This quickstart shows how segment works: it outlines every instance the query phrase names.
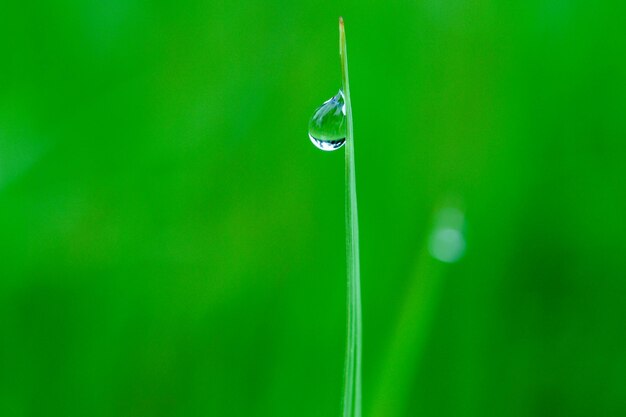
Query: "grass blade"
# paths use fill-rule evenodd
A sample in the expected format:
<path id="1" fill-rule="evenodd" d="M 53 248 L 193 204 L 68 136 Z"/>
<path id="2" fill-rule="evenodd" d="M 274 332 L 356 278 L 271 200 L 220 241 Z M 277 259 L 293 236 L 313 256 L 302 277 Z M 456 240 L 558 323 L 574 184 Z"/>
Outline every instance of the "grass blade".
<path id="1" fill-rule="evenodd" d="M 347 53 L 345 29 L 343 19 L 339 18 L 340 50 L 343 90 L 346 109 L 347 132 L 346 136 L 345 155 L 346 237 L 347 283 L 347 306 L 348 328 L 346 356 L 343 417 L 361 417 L 362 392 L 361 387 L 362 335 L 362 317 L 361 308 L 358 218 L 356 188 L 353 127 L 348 70 Z"/>

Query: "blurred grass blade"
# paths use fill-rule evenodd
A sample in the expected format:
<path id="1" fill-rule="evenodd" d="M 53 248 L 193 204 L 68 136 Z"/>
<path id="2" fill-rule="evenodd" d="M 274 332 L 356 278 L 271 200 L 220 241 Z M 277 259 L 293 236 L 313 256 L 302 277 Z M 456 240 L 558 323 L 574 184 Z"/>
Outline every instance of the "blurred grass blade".
<path id="1" fill-rule="evenodd" d="M 425 246 L 416 257 L 416 263 L 409 286 L 406 290 L 383 366 L 381 375 L 376 380 L 378 388 L 372 403 L 372 417 L 398 417 L 406 415 L 407 406 L 409 401 L 411 388 L 415 383 L 414 379 L 420 365 L 427 338 L 430 331 L 442 288 L 444 279 L 442 263 L 432 259 Z"/>
<path id="2" fill-rule="evenodd" d="M 346 231 L 347 277 L 348 291 L 347 296 L 348 330 L 346 356 L 343 417 L 361 417 L 361 367 L 362 345 L 362 328 L 360 282 L 358 220 L 355 172 L 353 126 L 348 70 L 346 39 L 343 19 L 341 17 L 339 21 L 340 43 L 340 50 L 343 90 L 345 99 L 347 123 L 345 159 Z"/>

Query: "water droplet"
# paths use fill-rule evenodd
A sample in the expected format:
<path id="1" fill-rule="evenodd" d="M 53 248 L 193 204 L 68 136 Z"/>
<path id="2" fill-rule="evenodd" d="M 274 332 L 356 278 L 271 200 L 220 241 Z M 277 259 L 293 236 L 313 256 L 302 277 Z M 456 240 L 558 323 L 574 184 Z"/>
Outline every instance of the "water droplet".
<path id="1" fill-rule="evenodd" d="M 429 251 L 432 256 L 442 262 L 449 263 L 454 263 L 461 259 L 465 253 L 466 243 L 464 234 L 465 216 L 461 210 L 455 207 L 445 207 L 438 212 L 435 226 L 431 234 L 429 241 Z"/>
<path id="2" fill-rule="evenodd" d="M 340 89 L 337 94 L 326 102 L 315 111 L 309 122 L 309 137 L 313 144 L 318 148 L 325 151 L 333 151 L 338 149 L 345 144 L 346 136 L 346 111 L 343 92 Z"/>

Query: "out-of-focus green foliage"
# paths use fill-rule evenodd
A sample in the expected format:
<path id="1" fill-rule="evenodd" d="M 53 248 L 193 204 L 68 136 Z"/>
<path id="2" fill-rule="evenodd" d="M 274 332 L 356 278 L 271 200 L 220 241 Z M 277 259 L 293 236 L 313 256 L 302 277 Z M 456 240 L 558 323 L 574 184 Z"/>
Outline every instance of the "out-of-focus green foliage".
<path id="1" fill-rule="evenodd" d="M 324 1 L 319 2 L 194 0 L 145 2 L 137 0 L 26 2 L 8 0 L 0 11 L 0 416 L 155 416 L 330 417 L 339 415 L 345 336 L 345 292 L 343 152 L 321 153 L 307 139 L 307 122 L 314 108 L 337 92 L 340 80 L 336 17 L 343 13 L 348 30 L 360 216 L 364 333 L 364 415 L 368 417 L 444 416 L 626 416 L 626 42 L 625 7 L 621 1 Z"/>

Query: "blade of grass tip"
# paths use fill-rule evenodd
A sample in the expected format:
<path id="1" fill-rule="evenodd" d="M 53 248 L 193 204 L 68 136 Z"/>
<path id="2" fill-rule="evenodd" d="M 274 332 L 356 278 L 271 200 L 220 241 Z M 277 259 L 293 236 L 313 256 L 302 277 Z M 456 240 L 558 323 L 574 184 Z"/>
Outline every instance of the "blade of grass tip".
<path id="1" fill-rule="evenodd" d="M 348 69 L 346 39 L 344 22 L 341 17 L 339 21 L 340 49 L 343 91 L 346 108 L 346 119 L 347 123 L 345 160 L 346 232 L 347 284 L 347 300 L 348 330 L 346 355 L 343 417 L 361 417 L 362 392 L 361 387 L 362 335 L 362 323 L 360 281 L 360 268 L 358 222 L 355 170 L 353 126 Z"/>

